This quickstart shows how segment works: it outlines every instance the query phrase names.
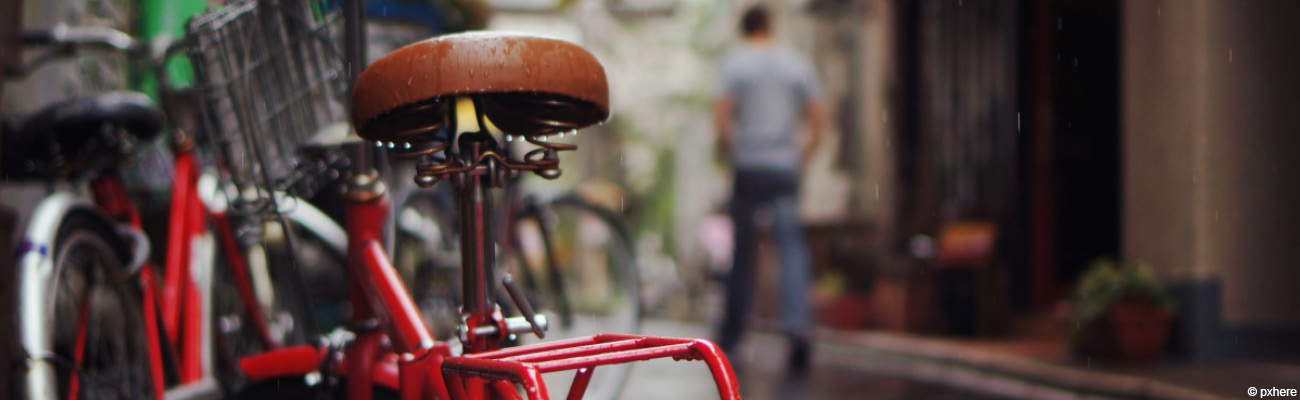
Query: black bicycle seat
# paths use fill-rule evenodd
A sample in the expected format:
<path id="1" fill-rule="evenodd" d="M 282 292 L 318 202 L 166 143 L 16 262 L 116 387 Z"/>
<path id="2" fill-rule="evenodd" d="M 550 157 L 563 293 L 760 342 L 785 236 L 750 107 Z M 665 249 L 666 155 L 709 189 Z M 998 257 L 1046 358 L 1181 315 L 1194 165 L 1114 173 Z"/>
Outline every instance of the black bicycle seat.
<path id="1" fill-rule="evenodd" d="M 156 136 L 163 126 L 164 116 L 161 110 L 144 94 L 133 92 L 112 92 L 62 101 L 45 107 L 25 119 L 17 135 L 25 141 L 34 141 L 47 140 L 52 136 L 59 141 L 80 139 L 101 129 L 104 124 L 109 124 L 127 131 L 144 141 Z"/>
<path id="2" fill-rule="evenodd" d="M 106 127 L 124 130 L 140 140 L 147 140 L 157 136 L 163 126 L 164 114 L 146 95 L 132 92 L 114 92 L 61 101 L 45 107 L 25 119 L 17 129 L 4 129 L 4 150 L 5 176 L 9 178 L 19 178 L 58 174 L 70 174 L 81 168 L 92 166 L 89 161 L 109 149 L 118 148 L 119 144 L 101 134 Z M 47 171 L 49 161 L 61 155 L 67 161 L 60 171 Z"/>

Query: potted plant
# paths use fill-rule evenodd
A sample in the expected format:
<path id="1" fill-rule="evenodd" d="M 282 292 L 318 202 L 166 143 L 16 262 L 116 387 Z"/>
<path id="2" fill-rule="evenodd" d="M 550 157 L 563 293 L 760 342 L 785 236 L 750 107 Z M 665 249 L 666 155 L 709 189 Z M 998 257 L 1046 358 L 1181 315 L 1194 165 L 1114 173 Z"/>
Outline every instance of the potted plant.
<path id="1" fill-rule="evenodd" d="M 1131 262 L 1120 263 L 1110 259 L 1102 259 L 1093 263 L 1081 276 L 1075 291 L 1071 319 L 1077 328 L 1072 337 L 1073 348 L 1078 355 L 1135 363 L 1149 363 L 1160 357 L 1166 347 L 1175 303 L 1148 266 Z"/>

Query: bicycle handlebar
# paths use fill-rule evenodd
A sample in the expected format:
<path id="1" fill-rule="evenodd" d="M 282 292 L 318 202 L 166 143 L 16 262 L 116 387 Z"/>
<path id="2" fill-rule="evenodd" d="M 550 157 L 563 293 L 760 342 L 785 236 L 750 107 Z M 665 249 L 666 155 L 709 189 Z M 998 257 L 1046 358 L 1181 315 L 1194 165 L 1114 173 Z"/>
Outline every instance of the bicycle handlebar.
<path id="1" fill-rule="evenodd" d="M 32 31 L 22 32 L 20 40 L 23 46 L 35 45 L 70 46 L 100 47 L 120 51 L 132 51 L 138 48 L 138 43 L 132 36 L 116 29 L 105 28 L 70 27 L 63 24 L 58 24 L 53 29 L 42 31 Z"/>
<path id="2" fill-rule="evenodd" d="M 20 34 L 20 45 L 25 46 L 31 46 L 54 47 L 51 51 L 31 59 L 27 64 L 5 69 L 4 73 L 6 77 L 23 77 L 29 72 L 38 68 L 43 64 L 56 58 L 73 54 L 81 48 L 96 48 L 125 53 L 135 52 L 141 48 L 140 43 L 130 35 L 118 30 L 109 28 L 98 28 L 70 27 L 63 24 L 59 24 L 48 30 L 32 31 L 25 31 Z"/>

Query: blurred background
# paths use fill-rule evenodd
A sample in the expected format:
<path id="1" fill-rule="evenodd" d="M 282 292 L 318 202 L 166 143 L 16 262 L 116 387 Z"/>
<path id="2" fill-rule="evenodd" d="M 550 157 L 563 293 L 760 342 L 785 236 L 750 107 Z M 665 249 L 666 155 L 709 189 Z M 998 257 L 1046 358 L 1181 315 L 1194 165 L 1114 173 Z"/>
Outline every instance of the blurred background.
<path id="1" fill-rule="evenodd" d="M 803 379 L 783 378 L 784 345 L 775 334 L 760 333 L 748 340 L 738 359 L 747 396 L 754 398 L 1244 398 L 1248 387 L 1300 388 L 1300 159 L 1300 56 L 1293 43 L 1300 35 L 1300 2 L 1259 0 L 766 0 L 776 19 L 776 39 L 813 60 L 832 127 L 803 176 L 800 212 L 814 258 L 814 304 L 819 327 L 813 372 Z M 573 191 L 621 212 L 631 230 L 647 307 L 646 333 L 710 337 L 721 310 L 721 283 L 732 257 L 726 209 L 732 171 L 716 154 L 712 113 L 719 56 L 738 41 L 738 17 L 753 2 L 736 0 L 368 0 L 370 57 L 437 34 L 475 29 L 522 31 L 574 41 L 597 55 L 610 80 L 612 119 L 577 136 L 580 151 L 566 155 L 560 182 L 529 180 L 528 189 L 539 194 Z M 0 33 L 8 44 L 20 17 L 25 28 L 71 25 L 116 27 L 145 38 L 182 32 L 184 16 L 209 7 L 204 0 L 25 0 L 20 14 L 0 14 Z M 73 59 L 3 86 L 3 115 L 23 115 L 58 99 L 128 84 L 122 60 L 99 56 Z M 773 247 L 764 244 L 760 263 L 757 330 L 772 333 L 779 308 Z M 650 398 L 666 382 L 697 382 L 701 377 L 653 363 L 634 371 L 623 398 Z M 137 176 L 139 193 L 166 201 L 166 187 L 149 186 L 149 176 Z M 172 26 L 139 25 L 146 12 L 178 16 Z M 166 174 L 166 157 L 157 154 L 154 168 L 137 174 Z"/>

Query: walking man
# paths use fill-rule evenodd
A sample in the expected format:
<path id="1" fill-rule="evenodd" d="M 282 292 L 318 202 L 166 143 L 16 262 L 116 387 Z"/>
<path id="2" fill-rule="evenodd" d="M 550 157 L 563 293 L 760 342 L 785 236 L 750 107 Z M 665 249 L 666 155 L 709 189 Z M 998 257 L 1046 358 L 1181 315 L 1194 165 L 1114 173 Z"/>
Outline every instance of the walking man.
<path id="1" fill-rule="evenodd" d="M 779 252 L 782 329 L 790 341 L 789 366 L 795 372 L 805 371 L 809 365 L 812 316 L 808 293 L 811 271 L 810 258 L 798 214 L 797 193 L 800 170 L 815 147 L 824 125 L 823 107 L 818 99 L 820 90 L 811 63 L 791 50 L 774 43 L 771 17 L 765 7 L 757 4 L 746 11 L 741 22 L 742 44 L 728 53 L 721 62 L 719 73 L 720 87 L 714 110 L 720 148 L 734 167 L 734 187 L 730 210 L 735 229 L 733 266 L 726 283 L 726 304 L 717 344 L 732 357 L 743 336 L 753 302 L 757 236 L 755 217 L 759 210 L 766 209 L 772 218 L 772 233 Z"/>

